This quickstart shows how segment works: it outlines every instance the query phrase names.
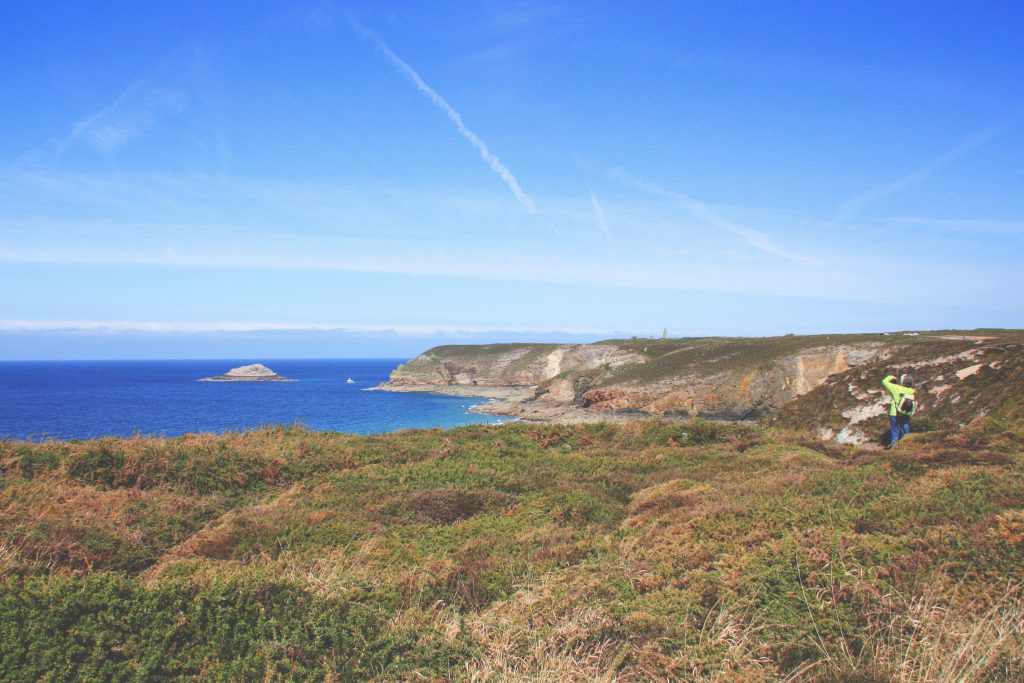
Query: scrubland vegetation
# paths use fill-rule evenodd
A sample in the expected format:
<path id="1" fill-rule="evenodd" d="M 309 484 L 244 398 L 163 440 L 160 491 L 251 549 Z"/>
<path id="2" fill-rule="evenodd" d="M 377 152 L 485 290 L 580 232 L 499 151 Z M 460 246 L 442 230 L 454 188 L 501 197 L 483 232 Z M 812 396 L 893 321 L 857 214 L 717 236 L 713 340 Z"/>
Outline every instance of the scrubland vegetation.
<path id="1" fill-rule="evenodd" d="M 369 438 L 276 427 L 239 434 L 40 443 L 0 442 L 0 680 L 563 681 L 1004 681 L 1024 678 L 1024 422 L 987 417 L 959 430 L 914 435 L 891 453 L 827 445 L 800 431 L 701 422 L 563 426 L 523 424 L 395 433 Z"/>

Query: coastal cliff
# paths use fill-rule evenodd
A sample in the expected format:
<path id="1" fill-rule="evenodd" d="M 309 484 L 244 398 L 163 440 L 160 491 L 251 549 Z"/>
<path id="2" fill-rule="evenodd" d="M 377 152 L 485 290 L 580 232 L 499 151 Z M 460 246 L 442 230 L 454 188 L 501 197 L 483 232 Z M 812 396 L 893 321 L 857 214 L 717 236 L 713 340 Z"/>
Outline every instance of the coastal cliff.
<path id="1" fill-rule="evenodd" d="M 535 387 L 566 373 L 575 373 L 602 367 L 610 369 L 624 365 L 644 362 L 646 358 L 642 355 L 609 343 L 566 345 L 524 343 L 520 344 L 452 345 L 435 347 L 395 369 L 386 387 L 393 390 L 408 389 L 464 388 L 468 394 L 477 389 L 513 388 Z"/>
<path id="2" fill-rule="evenodd" d="M 814 427 L 823 438 L 853 443 L 871 441 L 883 430 L 885 400 L 878 381 L 890 369 L 920 373 L 924 383 L 923 396 L 935 391 L 932 418 L 963 421 L 986 411 L 977 398 L 960 398 L 960 393 L 1001 370 L 1005 374 L 1020 366 L 1020 334 L 1002 332 L 994 336 L 930 333 L 793 336 L 758 338 L 632 339 L 573 345 L 517 344 L 436 347 L 400 366 L 380 389 L 396 391 L 422 391 L 491 398 L 474 410 L 535 420 L 580 421 L 626 421 L 649 417 L 668 419 L 704 418 L 734 420 L 763 419 L 785 427 Z M 979 378 L 964 382 L 956 373 L 966 373 L 980 374 Z M 969 368 L 988 357 L 996 364 Z M 1019 386 L 1019 377 L 1006 386 Z"/>
<path id="3" fill-rule="evenodd" d="M 496 400 L 478 407 L 480 411 L 537 419 L 584 420 L 616 420 L 647 416 L 686 418 L 696 416 L 736 419 L 756 418 L 822 384 L 830 376 L 891 353 L 891 346 L 876 335 L 856 335 L 848 337 L 784 337 L 760 339 L 711 338 L 656 340 L 632 339 L 573 345 L 539 344 L 511 344 L 468 346 L 442 346 L 433 348 L 396 369 L 382 389 L 401 391 L 424 391 L 489 397 Z"/>
<path id="4" fill-rule="evenodd" d="M 914 377 L 919 408 L 912 421 L 912 434 L 947 427 L 962 428 L 979 418 L 1016 419 L 1024 414 L 1024 334 L 1001 332 L 993 335 L 974 336 L 952 335 L 926 337 L 900 349 L 884 362 L 874 361 L 829 377 L 816 388 L 779 407 L 767 420 L 769 424 L 815 431 L 822 440 L 848 444 L 861 444 L 880 441 L 888 431 L 889 395 L 880 385 L 881 378 L 888 374 L 910 373 Z"/>

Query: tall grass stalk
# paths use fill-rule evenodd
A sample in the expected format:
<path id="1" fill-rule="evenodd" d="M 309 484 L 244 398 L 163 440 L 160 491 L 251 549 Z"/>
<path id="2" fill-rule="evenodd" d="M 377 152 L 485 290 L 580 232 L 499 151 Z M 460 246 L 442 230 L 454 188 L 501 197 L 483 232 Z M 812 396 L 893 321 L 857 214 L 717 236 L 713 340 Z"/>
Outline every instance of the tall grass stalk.
<path id="1" fill-rule="evenodd" d="M 1024 662 L 1024 601 L 1022 597 L 1022 586 L 1010 585 L 986 610 L 979 612 L 945 603 L 936 592 L 904 599 L 898 596 L 896 607 L 874 617 L 866 650 L 871 669 L 896 683 L 965 682 L 992 680 L 996 673 L 992 669 L 1000 660 Z"/>
<path id="2" fill-rule="evenodd" d="M 790 674 L 786 681 L 884 680 L 894 683 L 967 683 L 1008 680 L 1009 675 L 1024 676 L 1024 584 L 1011 584 L 985 609 L 979 610 L 977 605 L 955 603 L 955 592 L 944 596 L 938 589 L 911 596 L 894 593 L 884 596 L 876 610 L 869 616 L 865 642 L 856 655 L 844 639 L 834 648 L 827 648 L 819 636 L 816 644 L 821 654 L 821 659 L 809 661 Z M 1014 669 L 1013 673 L 998 670 L 1005 663 Z M 813 623 L 816 619 L 809 607 L 808 613 Z"/>

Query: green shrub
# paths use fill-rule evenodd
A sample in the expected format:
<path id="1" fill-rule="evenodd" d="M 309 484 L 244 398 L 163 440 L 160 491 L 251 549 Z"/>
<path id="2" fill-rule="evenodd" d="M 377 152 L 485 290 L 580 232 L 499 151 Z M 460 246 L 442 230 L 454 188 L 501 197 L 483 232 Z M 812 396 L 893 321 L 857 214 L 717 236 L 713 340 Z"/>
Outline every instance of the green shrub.
<path id="1" fill-rule="evenodd" d="M 91 443 L 92 447 L 82 452 L 69 457 L 66 463 L 66 469 L 69 476 L 83 482 L 99 486 L 112 487 L 120 481 L 122 469 L 125 463 L 124 454 L 114 451 L 112 447 L 103 441 Z"/>
<path id="2" fill-rule="evenodd" d="M 202 587 L 171 583 L 150 589 L 119 573 L 5 582 L 0 600 L 0 638 L 3 642 L 0 681 L 44 680 L 181 680 L 198 676 L 213 680 L 254 680 L 277 674 L 288 680 L 322 680 L 326 666 L 348 680 L 360 680 L 395 657 L 395 644 L 377 641 L 379 627 L 374 611 L 362 605 L 320 599 L 291 584 L 263 576 L 246 576 Z"/>

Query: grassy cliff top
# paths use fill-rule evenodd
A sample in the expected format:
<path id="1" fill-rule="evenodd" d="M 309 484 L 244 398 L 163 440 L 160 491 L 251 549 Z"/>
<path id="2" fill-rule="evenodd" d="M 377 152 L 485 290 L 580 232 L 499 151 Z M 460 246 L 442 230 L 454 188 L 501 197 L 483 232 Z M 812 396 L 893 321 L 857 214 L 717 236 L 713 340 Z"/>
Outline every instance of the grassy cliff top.
<path id="1" fill-rule="evenodd" d="M 1024 427 L 1019 420 L 982 418 L 966 429 L 916 435 L 889 453 L 822 445 L 807 434 L 745 425 L 640 423 L 567 426 L 520 424 L 358 436 L 276 427 L 239 434 L 38 443 L 0 442 L 0 680 L 68 679 L 239 680 L 782 680 L 890 680 L 899 675 L 960 671 L 955 680 L 1015 680 L 1023 674 L 1020 578 L 1024 573 Z M 966 647 L 987 655 L 961 671 Z"/>
<path id="2" fill-rule="evenodd" d="M 930 349 L 955 349 L 973 344 L 980 336 L 1001 340 L 1024 337 L 1024 332 L 1013 330 L 976 330 L 906 331 L 887 333 L 808 335 L 790 335 L 771 337 L 704 337 L 657 339 L 609 339 L 595 343 L 615 346 L 643 357 L 645 362 L 629 363 L 615 368 L 595 369 L 597 374 L 591 386 L 602 387 L 623 384 L 647 384 L 685 375 L 709 375 L 726 371 L 756 369 L 808 349 L 844 345 L 880 345 L 911 348 L 921 346 Z M 417 364 L 455 361 L 469 364 L 480 363 L 508 354 L 520 354 L 511 369 L 521 368 L 556 349 L 559 344 L 517 344 L 449 345 L 434 347 L 416 359 Z"/>
<path id="3" fill-rule="evenodd" d="M 559 344 L 549 343 L 497 343 L 493 344 L 461 345 L 443 345 L 431 348 L 423 354 L 447 360 L 466 360 L 489 356 L 520 352 L 542 351 L 547 352 L 558 348 Z"/>
<path id="4" fill-rule="evenodd" d="M 810 348 L 853 343 L 898 343 L 896 338 L 867 334 L 851 335 L 822 335 L 802 336 L 790 335 L 778 337 L 748 338 L 718 337 L 683 339 L 615 341 L 616 344 L 647 357 L 648 362 L 623 366 L 614 370 L 599 384 L 604 385 L 635 382 L 644 383 L 688 374 L 703 375 L 738 369 L 754 368 Z"/>
<path id="5" fill-rule="evenodd" d="M 765 355 L 776 353 L 785 353 L 818 346 L 876 341 L 891 344 L 915 343 L 939 337 L 954 337 L 971 338 L 984 337 L 1003 338 L 1024 336 L 1024 330 L 993 328 L 980 328 L 971 330 L 941 330 L 919 331 L 908 330 L 885 333 L 822 334 L 816 335 L 788 335 L 769 337 L 674 337 L 666 339 L 654 338 L 614 338 L 598 341 L 593 344 L 612 345 L 653 358 L 682 350 L 732 344 L 748 350 L 763 349 Z M 469 358 L 487 355 L 536 350 L 550 351 L 562 346 L 571 344 L 519 342 L 515 343 L 444 345 L 433 347 L 423 353 L 442 358 Z"/>

